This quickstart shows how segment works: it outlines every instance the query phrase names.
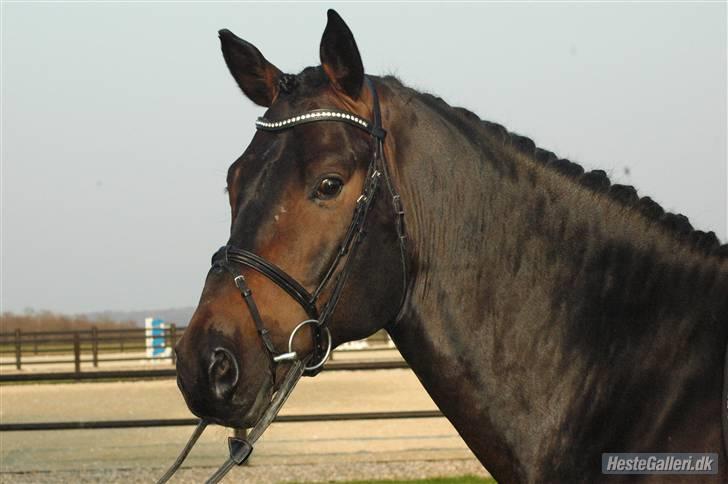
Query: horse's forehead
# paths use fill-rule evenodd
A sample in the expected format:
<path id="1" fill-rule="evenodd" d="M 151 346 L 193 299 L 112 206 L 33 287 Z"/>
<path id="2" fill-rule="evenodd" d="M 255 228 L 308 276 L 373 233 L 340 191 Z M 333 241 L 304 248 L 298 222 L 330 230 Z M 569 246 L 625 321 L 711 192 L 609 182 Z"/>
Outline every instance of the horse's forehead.
<path id="1" fill-rule="evenodd" d="M 238 161 L 239 166 L 234 168 L 241 170 L 243 174 L 260 171 L 272 171 L 273 175 L 282 171 L 294 170 L 307 167 L 319 160 L 333 156 L 344 155 L 349 158 L 356 158 L 356 152 L 367 152 L 368 140 L 366 133 L 362 133 L 342 123 L 325 122 L 297 126 L 288 130 L 272 133 L 259 130 L 254 136 L 248 148 Z"/>
<path id="2" fill-rule="evenodd" d="M 244 189 L 251 183 L 263 182 L 260 176 L 275 177 L 281 184 L 291 175 L 298 172 L 297 165 L 305 166 L 327 154 L 339 153 L 348 158 L 355 158 L 356 151 L 365 151 L 368 139 L 364 134 L 346 127 L 341 123 L 314 123 L 275 133 L 257 131 L 243 154 L 230 168 L 228 175 L 228 184 Z M 335 96 L 323 88 L 305 89 L 300 86 L 294 92 L 282 94 L 268 109 L 264 114 L 265 118 L 272 120 L 284 119 L 316 109 L 329 108 L 341 108 Z"/>

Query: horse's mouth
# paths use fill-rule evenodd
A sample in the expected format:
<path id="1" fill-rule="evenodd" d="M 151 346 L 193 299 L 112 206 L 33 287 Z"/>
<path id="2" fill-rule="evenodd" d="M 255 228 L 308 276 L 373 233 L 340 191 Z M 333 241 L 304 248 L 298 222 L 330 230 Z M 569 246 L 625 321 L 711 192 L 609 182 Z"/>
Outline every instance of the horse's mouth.
<path id="1" fill-rule="evenodd" d="M 267 377 L 256 394 L 251 406 L 248 404 L 249 400 L 248 398 L 239 399 L 233 398 L 232 404 L 233 408 L 248 408 L 242 415 L 236 412 L 230 417 L 226 419 L 219 419 L 213 418 L 212 420 L 225 426 L 236 428 L 251 428 L 256 424 L 264 412 L 271 400 L 273 395 L 273 377 Z"/>

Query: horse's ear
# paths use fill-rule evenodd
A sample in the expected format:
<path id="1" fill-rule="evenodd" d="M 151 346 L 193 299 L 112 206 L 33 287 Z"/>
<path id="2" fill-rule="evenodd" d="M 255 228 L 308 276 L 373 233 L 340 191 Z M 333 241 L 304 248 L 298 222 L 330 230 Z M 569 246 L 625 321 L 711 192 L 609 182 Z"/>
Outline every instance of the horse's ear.
<path id="1" fill-rule="evenodd" d="M 265 59 L 259 50 L 251 44 L 239 38 L 227 29 L 219 31 L 222 52 L 226 63 L 233 77 L 246 96 L 258 105 L 266 107 L 270 106 L 278 94 L 278 82 L 281 71 Z"/>
<path id="2" fill-rule="evenodd" d="M 352 33 L 341 17 L 331 8 L 328 12 L 328 21 L 320 45 L 320 58 L 322 66 L 329 80 L 335 89 L 347 95 L 353 99 L 358 99 L 361 93 L 364 79 L 364 70 L 359 51 Z"/>

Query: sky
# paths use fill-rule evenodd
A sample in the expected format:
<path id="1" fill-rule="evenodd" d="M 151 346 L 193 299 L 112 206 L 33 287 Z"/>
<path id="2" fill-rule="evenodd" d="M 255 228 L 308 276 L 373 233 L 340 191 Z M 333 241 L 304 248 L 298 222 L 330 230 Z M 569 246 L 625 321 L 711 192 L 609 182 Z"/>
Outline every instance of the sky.
<path id="1" fill-rule="evenodd" d="M 375 5 L 328 3 L 265 3 L 3 3 L 2 8 L 1 271 L 0 310 L 20 312 L 30 308 L 70 313 L 191 306 L 197 303 L 212 252 L 228 240 L 229 210 L 224 188 L 227 168 L 244 150 L 254 133 L 254 119 L 264 111 L 242 96 L 227 70 L 219 50 L 217 31 L 226 27 L 257 46 L 270 61 L 287 73 L 318 64 L 319 41 L 326 22 L 326 8 L 336 8 L 354 32 L 367 73 L 398 75 L 407 85 L 437 94 L 452 105 L 463 106 L 589 169 L 604 168 L 615 182 L 632 184 L 667 208 L 687 215 L 696 228 L 715 231 L 725 242 L 727 222 L 726 117 L 726 3 L 483 3 L 453 4 L 379 3 Z"/>

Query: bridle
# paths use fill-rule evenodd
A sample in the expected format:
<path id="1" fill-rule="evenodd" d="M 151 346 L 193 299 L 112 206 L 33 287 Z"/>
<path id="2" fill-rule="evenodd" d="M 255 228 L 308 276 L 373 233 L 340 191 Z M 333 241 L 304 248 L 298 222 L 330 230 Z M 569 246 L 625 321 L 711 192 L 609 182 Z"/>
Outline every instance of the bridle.
<path id="1" fill-rule="evenodd" d="M 365 234 L 366 223 L 382 179 L 391 198 L 401 257 L 403 289 L 398 315 L 404 303 L 407 286 L 407 271 L 403 208 L 400 197 L 392 183 L 388 170 L 384 149 L 386 131 L 382 128 L 381 113 L 377 90 L 368 76 L 366 81 L 373 98 L 373 121 L 367 120 L 351 112 L 334 109 L 316 109 L 280 120 L 271 120 L 261 117 L 255 122 L 258 130 L 276 133 L 304 124 L 319 122 L 342 122 L 365 131 L 373 137 L 373 150 L 361 194 L 357 200 L 352 219 L 332 262 L 316 289 L 311 294 L 291 276 L 271 262 L 248 250 L 228 245 L 222 247 L 213 256 L 210 272 L 228 272 L 245 302 L 270 361 L 270 369 L 275 380 L 276 365 L 287 361 L 291 364 L 279 388 L 260 419 L 246 437 L 237 435 L 228 439 L 230 456 L 207 482 L 216 484 L 233 466 L 243 464 L 252 453 L 253 445 L 271 423 L 299 380 L 301 376 L 314 376 L 321 371 L 332 350 L 332 338 L 327 323 L 339 302 L 342 291 L 353 266 L 354 255 Z M 277 351 L 261 316 L 251 290 L 240 267 L 251 269 L 264 276 L 282 289 L 304 309 L 308 318 L 296 325 L 289 336 L 287 351 Z M 177 471 L 208 424 L 207 420 L 201 419 L 185 447 L 172 465 L 157 483 L 164 483 Z M 294 337 L 304 326 L 312 326 L 313 352 L 303 357 L 293 350 Z M 319 313 L 318 304 L 321 295 L 331 285 L 330 294 Z"/>

